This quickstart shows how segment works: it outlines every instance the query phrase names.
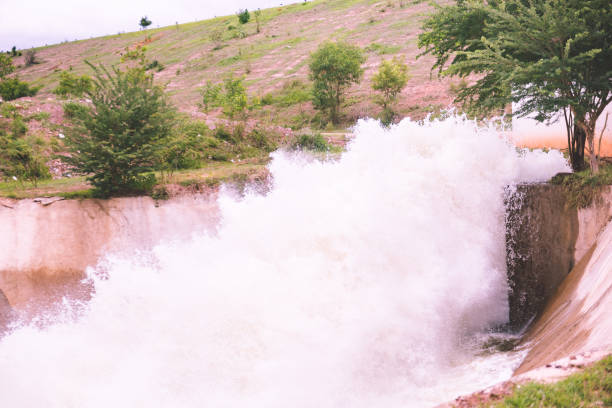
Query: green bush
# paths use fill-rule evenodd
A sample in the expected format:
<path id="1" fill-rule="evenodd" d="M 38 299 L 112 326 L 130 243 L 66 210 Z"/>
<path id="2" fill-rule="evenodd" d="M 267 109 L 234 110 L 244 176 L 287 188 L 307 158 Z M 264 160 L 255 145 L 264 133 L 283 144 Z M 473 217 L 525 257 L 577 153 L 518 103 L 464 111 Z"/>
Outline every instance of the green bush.
<path id="1" fill-rule="evenodd" d="M 280 93 L 276 99 L 276 102 L 279 106 L 286 107 L 305 102 L 312 100 L 312 92 L 310 87 L 301 81 L 296 79 L 285 83 Z"/>
<path id="2" fill-rule="evenodd" d="M 238 19 L 241 24 L 245 24 L 249 22 L 250 18 L 250 14 L 247 8 L 243 10 L 241 10 L 237 13 Z"/>
<path id="3" fill-rule="evenodd" d="M 68 102 L 63 105 L 64 116 L 68 119 L 73 119 L 84 120 L 91 114 L 91 110 L 88 106 L 78 103 L 72 102 Z"/>
<path id="4" fill-rule="evenodd" d="M 10 123 L 4 124 L 0 131 L 0 174 L 4 178 L 12 178 L 14 177 L 20 181 L 26 180 L 31 182 L 36 186 L 39 180 L 51 178 L 49 170 L 45 163 L 42 152 L 46 146 L 44 140 L 38 137 L 23 137 L 27 132 L 27 128 L 21 116 L 17 113 L 16 109 L 3 108 L 3 112 L 10 111 Z"/>
<path id="5" fill-rule="evenodd" d="M 270 152 L 276 150 L 277 146 L 266 133 L 263 129 L 255 128 L 249 134 L 249 139 L 252 145 L 257 148 L 265 151 Z"/>
<path id="6" fill-rule="evenodd" d="M 0 96 L 4 101 L 8 101 L 23 97 L 29 96 L 33 96 L 37 93 L 40 88 L 38 87 L 32 87 L 26 82 L 21 81 L 17 78 L 5 78 L 0 81 Z"/>
<path id="7" fill-rule="evenodd" d="M 216 126 L 214 133 L 215 137 L 219 139 L 224 141 L 233 142 L 232 135 L 226 127 L 222 126 L 218 126 L 217 128 Z"/>
<path id="8" fill-rule="evenodd" d="M 167 172 L 170 176 L 175 170 L 182 169 L 197 168 L 201 166 L 205 158 L 206 150 L 207 146 L 206 142 L 207 134 L 211 133 L 205 122 L 187 120 L 180 123 L 175 128 L 171 137 L 164 141 L 160 147 L 158 155 L 158 169 Z"/>
<path id="9" fill-rule="evenodd" d="M 154 60 L 145 66 L 146 71 L 153 70 L 157 72 L 161 72 L 164 68 L 165 69 L 164 65 L 162 64 L 157 60 Z"/>
<path id="10" fill-rule="evenodd" d="M 12 60 L 10 56 L 4 54 L 0 54 L 0 79 L 4 78 L 7 75 L 13 72 L 14 72 L 15 68 L 12 62 Z"/>
<path id="11" fill-rule="evenodd" d="M 200 90 L 202 97 L 202 106 L 205 112 L 214 107 L 222 107 L 224 113 L 230 118 L 245 118 L 248 105 L 248 99 L 243 81 L 244 77 L 235 78 L 232 73 L 224 80 L 223 84 L 214 84 L 208 80 L 205 87 Z"/>
<path id="12" fill-rule="evenodd" d="M 303 134 L 299 136 L 294 143 L 293 147 L 297 149 L 305 149 L 320 152 L 326 152 L 330 150 L 330 147 L 325 138 L 319 133 L 313 135 L 307 134 Z"/>
<path id="13" fill-rule="evenodd" d="M 275 98 L 273 94 L 271 93 L 267 93 L 261 98 L 261 102 L 260 100 L 262 106 L 271 105 L 275 102 Z"/>
<path id="14" fill-rule="evenodd" d="M 205 87 L 200 90 L 202 97 L 202 105 L 204 112 L 208 113 L 210 108 L 219 106 L 220 97 L 222 89 L 222 86 L 219 84 L 214 84 L 210 81 L 207 81 Z"/>
<path id="15" fill-rule="evenodd" d="M 80 77 L 69 71 L 61 71 L 60 76 L 59 85 L 52 92 L 60 96 L 66 96 L 71 95 L 77 97 L 82 97 L 86 93 L 91 91 L 93 85 L 91 77 L 84 75 Z"/>
<path id="16" fill-rule="evenodd" d="M 91 182 L 97 196 L 107 197 L 113 195 L 145 191 L 154 181 L 155 177 L 151 172 L 156 167 L 158 152 L 171 135 L 175 112 L 162 88 L 154 84 L 152 75 L 146 73 L 143 62 L 136 67 L 122 71 L 115 67 L 110 71 L 103 66 L 95 67 L 89 64 L 94 71 L 93 90 L 88 94 L 93 104 L 90 115 L 74 118 L 75 128 L 68 132 L 66 142 L 71 155 L 63 159 L 80 173 L 88 175 L 87 180 Z"/>

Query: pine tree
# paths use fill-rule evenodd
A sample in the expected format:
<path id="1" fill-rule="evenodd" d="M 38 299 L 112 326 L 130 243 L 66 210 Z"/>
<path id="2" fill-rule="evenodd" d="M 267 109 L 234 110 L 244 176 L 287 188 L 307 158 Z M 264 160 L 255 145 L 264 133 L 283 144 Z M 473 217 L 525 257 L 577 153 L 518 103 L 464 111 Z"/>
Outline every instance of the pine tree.
<path id="1" fill-rule="evenodd" d="M 174 120 L 175 110 L 169 103 L 163 89 L 153 84 L 153 77 L 145 71 L 143 64 L 123 71 L 115 67 L 108 69 L 102 65 L 96 67 L 88 63 L 94 71 L 93 89 L 85 92 L 91 100 L 92 106 L 74 118 L 75 128 L 66 139 L 71 155 L 65 160 L 81 173 L 87 175 L 97 194 L 104 197 L 141 191 L 149 189 L 155 181 L 154 175 L 150 172 L 154 169 L 157 152 L 170 135 Z"/>

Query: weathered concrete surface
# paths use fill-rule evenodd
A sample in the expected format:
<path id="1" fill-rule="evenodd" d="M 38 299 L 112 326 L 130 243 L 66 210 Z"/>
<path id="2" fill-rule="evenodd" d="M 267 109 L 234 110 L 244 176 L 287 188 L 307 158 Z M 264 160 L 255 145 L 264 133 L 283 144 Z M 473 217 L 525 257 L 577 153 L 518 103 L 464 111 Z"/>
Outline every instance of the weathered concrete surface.
<path id="1" fill-rule="evenodd" d="M 2 334 L 6 329 L 12 318 L 13 312 L 12 308 L 2 290 L 0 290 L 0 338 Z"/>
<path id="2" fill-rule="evenodd" d="M 195 195 L 157 202 L 148 197 L 118 198 L 107 200 L 90 199 L 86 200 L 39 199 L 35 200 L 1 200 L 0 205 L 0 287 L 14 308 L 23 309 L 36 302 L 52 302 L 67 294 L 82 298 L 88 296 L 89 288 L 81 282 L 87 267 L 95 265 L 101 256 L 108 251 L 120 251 L 132 253 L 139 249 L 150 247 L 162 239 L 170 240 L 189 237 L 194 232 L 210 230 L 217 224 L 219 214 L 215 198 Z"/>
<path id="3" fill-rule="evenodd" d="M 528 354 L 514 374 L 521 374 L 546 365 L 563 358 L 583 354 L 612 354 L 612 223 L 609 223 L 588 251 L 574 268 L 557 291 L 538 320 L 529 330 L 523 338 L 523 344 L 530 349 Z"/>
<path id="4" fill-rule="evenodd" d="M 528 185 L 519 185 L 515 193 L 509 200 L 509 210 L 507 216 L 507 263 L 510 291 L 509 297 L 510 323 L 512 329 L 519 330 L 531 321 L 536 315 L 542 311 L 546 303 L 574 265 L 574 253 L 579 227 L 577 210 L 566 208 L 565 195 L 559 186 L 544 184 L 532 184 Z"/>
<path id="5" fill-rule="evenodd" d="M 513 330 L 520 330 L 540 314 L 559 286 L 574 266 L 588 251 L 612 216 L 612 189 L 605 188 L 589 207 L 584 209 L 569 208 L 566 204 L 566 196 L 561 185 L 539 184 L 520 185 L 507 201 L 508 209 L 506 225 L 507 263 L 510 291 L 509 297 L 510 325 Z"/>

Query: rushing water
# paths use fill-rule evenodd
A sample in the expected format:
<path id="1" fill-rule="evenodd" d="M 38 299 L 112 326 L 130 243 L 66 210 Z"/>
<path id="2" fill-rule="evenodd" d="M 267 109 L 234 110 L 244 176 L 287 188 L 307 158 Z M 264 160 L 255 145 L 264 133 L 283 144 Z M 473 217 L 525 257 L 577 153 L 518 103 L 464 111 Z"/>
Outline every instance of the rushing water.
<path id="1" fill-rule="evenodd" d="M 323 162 L 277 152 L 271 165 L 275 188 L 266 196 L 248 195 L 239 202 L 225 195 L 220 199 L 222 222 L 215 234 L 201 232 L 188 241 L 161 243 L 150 252 L 111 255 L 89 272 L 96 288 L 92 300 L 57 317 L 52 325 L 19 327 L 0 341 L 0 399 L 6 407 L 427 407 L 507 378 L 520 357 L 515 354 L 482 355 L 481 340 L 489 328 L 506 322 L 508 313 L 505 271 L 503 188 L 518 181 L 539 181 L 568 168 L 559 152 L 520 152 L 490 130 L 452 119 L 421 125 L 407 120 L 386 132 L 373 121 L 359 121 L 354 142 L 340 160 Z"/>

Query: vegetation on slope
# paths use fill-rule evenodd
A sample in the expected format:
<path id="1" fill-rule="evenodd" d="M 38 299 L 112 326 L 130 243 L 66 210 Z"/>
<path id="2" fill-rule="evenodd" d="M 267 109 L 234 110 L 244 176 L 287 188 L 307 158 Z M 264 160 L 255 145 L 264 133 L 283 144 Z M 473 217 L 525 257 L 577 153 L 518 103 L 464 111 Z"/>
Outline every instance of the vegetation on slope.
<path id="1" fill-rule="evenodd" d="M 192 23 L 43 47 L 21 54 L 16 50 L 7 54 L 15 62 L 18 75 L 34 84 L 39 94 L 28 99 L 22 98 L 10 107 L 24 117 L 34 112 L 48 112 L 45 120 L 33 122 L 27 130 L 53 149 L 42 150 L 53 177 L 72 175 L 75 183 L 45 182 L 48 186 L 82 190 L 84 180 L 69 173 L 86 174 L 92 181 L 94 167 L 67 168 L 61 163 L 69 162 L 74 166 L 86 150 L 97 156 L 102 150 L 71 143 L 80 137 L 81 143 L 92 135 L 85 124 L 99 108 L 92 102 L 97 87 L 90 76 L 92 66 L 114 66 L 120 59 L 123 63 L 138 60 L 157 85 L 164 87 L 173 104 L 181 111 L 172 127 L 172 134 L 152 156 L 135 165 L 132 153 L 124 164 L 129 173 L 133 167 L 144 177 L 170 183 L 173 175 L 182 169 L 205 168 L 218 161 L 238 164 L 252 160 L 262 161 L 277 144 L 329 152 L 337 148 L 328 144 L 315 128 L 328 127 L 330 119 L 341 129 L 361 116 L 377 116 L 379 99 L 372 98 L 370 84 L 377 62 L 387 55 L 414 55 L 416 34 L 420 20 L 428 8 L 417 1 L 319 0 L 258 11 L 248 18 L 245 13 Z M 308 79 L 310 54 L 326 39 L 339 44 L 349 43 L 360 56 L 353 68 L 360 74 L 348 81 L 343 97 L 334 97 L 335 106 L 325 103 L 313 104 L 313 96 L 318 94 Z M 398 118 L 408 113 L 419 115 L 439 108 L 442 104 L 430 103 L 437 98 L 446 99 L 446 85 L 440 85 L 444 90 L 434 97 L 428 96 L 425 105 L 406 106 L 410 99 L 399 101 Z M 23 174 L 15 180 L 2 173 L 8 185 L 4 194 L 21 197 L 41 190 L 35 185 L 28 189 Z M 115 132 L 115 127 L 109 123 L 96 129 L 104 129 Z M 419 75 L 427 75 L 427 65 L 421 63 Z M 331 106 L 330 115 L 315 112 L 317 107 L 326 112 Z M 15 186 L 21 186 L 23 193 L 15 194 Z M 356 83 L 364 69 L 364 81 Z M 404 39 L 408 30 L 413 40 Z"/>
<path id="2" fill-rule="evenodd" d="M 498 408 L 563 408 L 590 407 L 595 408 L 612 406 L 612 355 L 607 357 L 590 367 L 586 368 L 583 372 L 572 375 L 566 379 L 553 384 L 546 384 L 530 383 L 518 387 L 500 403 L 491 405 Z"/>

